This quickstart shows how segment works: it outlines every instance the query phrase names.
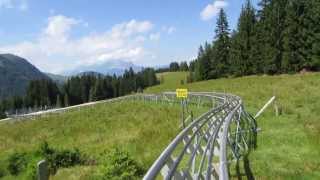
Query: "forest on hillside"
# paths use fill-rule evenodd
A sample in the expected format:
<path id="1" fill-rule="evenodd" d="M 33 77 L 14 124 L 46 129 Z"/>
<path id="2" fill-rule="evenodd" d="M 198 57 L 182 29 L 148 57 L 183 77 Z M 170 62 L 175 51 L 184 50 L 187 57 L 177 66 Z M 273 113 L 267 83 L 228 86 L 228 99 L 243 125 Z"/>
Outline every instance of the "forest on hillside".
<path id="1" fill-rule="evenodd" d="M 193 60 L 188 64 L 186 61 L 179 62 L 172 62 L 169 67 L 157 69 L 157 72 L 178 71 L 190 71 L 188 82 L 198 81 L 226 77 L 234 77 L 252 75 L 266 74 L 271 75 L 287 73 L 291 74 L 295 73 L 313 71 L 320 71 L 320 0 L 261 0 L 256 10 L 250 0 L 246 0 L 245 4 L 243 5 L 236 29 L 230 31 L 227 15 L 223 8 L 220 10 L 215 29 L 215 35 L 211 42 L 206 42 L 199 47 L 197 58 Z"/>
<path id="2" fill-rule="evenodd" d="M 158 84 L 158 81 L 156 77 L 155 70 L 151 68 L 146 68 L 139 72 L 134 72 L 132 68 L 126 70 L 122 76 L 97 75 L 93 74 L 85 74 L 68 78 L 66 83 L 60 86 L 51 80 L 45 79 L 31 81 L 27 88 L 25 96 L 15 96 L 11 98 L 3 100 L 0 104 L 0 119 L 6 117 L 6 114 L 26 113 L 38 110 L 42 110 L 59 107 L 64 107 L 111 98 L 122 96 L 135 92 L 142 92 L 144 88 Z"/>
<path id="3" fill-rule="evenodd" d="M 70 78 L 62 88 L 58 88 L 57 85 L 49 81 L 38 81 L 30 83 L 25 97 L 13 97 L 0 103 L 0 116 L 4 117 L 4 112 L 13 111 L 17 109 L 51 106 L 68 106 L 108 98 L 116 97 L 139 91 L 146 87 L 158 84 L 155 73 L 171 71 L 190 71 L 188 82 L 198 81 L 226 77 L 231 77 L 261 74 L 267 74 L 272 75 L 286 73 L 295 73 L 311 71 L 320 71 L 320 0 L 261 0 L 256 10 L 250 0 L 246 0 L 245 4 L 243 5 L 236 29 L 231 31 L 229 27 L 228 18 L 223 8 L 219 12 L 215 29 L 215 35 L 211 42 L 206 42 L 199 47 L 198 56 L 188 64 L 186 61 L 180 62 L 172 62 L 168 68 L 162 68 L 155 70 L 148 68 L 138 73 L 133 72 L 133 70 L 126 71 L 122 77 L 110 76 L 101 77 L 93 76 L 83 76 Z"/>
<path id="4" fill-rule="evenodd" d="M 218 17 L 213 41 L 200 46 L 197 58 L 192 64 L 191 73 L 188 81 L 196 81 L 231 76 L 241 76 L 257 74 L 269 74 L 294 73 L 302 71 L 320 71 L 320 0 L 261 0 L 258 5 L 258 10 L 247 0 L 243 6 L 241 11 L 236 30 L 231 31 L 229 28 L 227 15 L 223 9 L 220 10 Z"/>

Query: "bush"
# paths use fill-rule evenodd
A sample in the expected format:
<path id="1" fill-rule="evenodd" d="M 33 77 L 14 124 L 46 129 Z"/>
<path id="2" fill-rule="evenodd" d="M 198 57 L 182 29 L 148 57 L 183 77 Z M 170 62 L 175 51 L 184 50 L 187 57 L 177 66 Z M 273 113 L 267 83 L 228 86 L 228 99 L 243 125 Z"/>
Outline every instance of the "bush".
<path id="1" fill-rule="evenodd" d="M 140 178 L 144 175 L 144 171 L 143 169 L 136 161 L 131 158 L 127 152 L 120 151 L 117 147 L 115 150 L 109 152 L 106 158 L 106 163 L 104 169 L 104 175 L 103 179 L 110 180 L 118 180 L 137 179 L 142 179 Z"/>
<path id="2" fill-rule="evenodd" d="M 40 154 L 45 157 L 45 158 L 48 162 L 49 166 L 49 170 L 51 174 L 55 174 L 58 169 L 61 168 L 65 168 L 77 165 L 81 165 L 84 164 L 85 161 L 83 157 L 78 149 L 70 150 L 57 150 L 50 147 L 47 142 L 44 142 L 40 147 Z"/>
<path id="3" fill-rule="evenodd" d="M 29 162 L 27 167 L 26 170 L 25 175 L 24 173 L 23 179 L 28 180 L 36 180 L 37 178 L 37 163 L 41 160 L 37 159 L 33 159 L 33 160 Z"/>
<path id="4" fill-rule="evenodd" d="M 26 154 L 24 153 L 13 153 L 13 154 L 9 156 L 8 160 L 8 164 L 7 168 L 10 174 L 15 176 L 19 174 L 21 172 L 26 168 L 27 164 Z"/>
<path id="5" fill-rule="evenodd" d="M 4 168 L 3 170 L 1 166 L 0 169 L 0 178 L 4 177 L 6 174 Z"/>

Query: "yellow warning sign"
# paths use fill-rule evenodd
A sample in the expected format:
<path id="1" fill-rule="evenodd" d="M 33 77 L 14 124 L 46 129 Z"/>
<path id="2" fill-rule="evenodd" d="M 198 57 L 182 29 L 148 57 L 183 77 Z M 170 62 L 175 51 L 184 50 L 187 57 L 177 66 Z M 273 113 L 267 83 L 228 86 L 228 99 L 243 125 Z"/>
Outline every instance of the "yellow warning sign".
<path id="1" fill-rule="evenodd" d="M 188 94 L 188 90 L 186 89 L 176 89 L 176 94 L 177 98 L 187 98 Z"/>

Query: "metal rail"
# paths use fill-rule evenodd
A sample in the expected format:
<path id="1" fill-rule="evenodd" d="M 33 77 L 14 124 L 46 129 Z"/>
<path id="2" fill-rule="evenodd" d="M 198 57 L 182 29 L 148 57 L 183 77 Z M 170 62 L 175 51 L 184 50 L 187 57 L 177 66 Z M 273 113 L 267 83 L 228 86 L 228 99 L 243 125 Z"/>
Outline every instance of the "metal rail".
<path id="1" fill-rule="evenodd" d="M 210 110 L 197 118 L 184 128 L 166 148 L 150 168 L 143 179 L 146 180 L 152 180 L 161 177 L 164 179 L 224 179 L 229 179 L 229 166 L 232 160 L 240 161 L 242 157 L 247 156 L 251 149 L 255 148 L 257 131 L 256 130 L 257 127 L 255 119 L 248 113 L 245 110 L 240 97 L 230 94 L 204 92 L 190 93 L 187 100 L 191 103 L 199 103 L 199 101 L 207 102 L 200 105 L 212 104 Z M 169 101 L 175 101 L 175 92 L 167 92 L 162 95 Z"/>
<path id="2" fill-rule="evenodd" d="M 257 127 L 255 119 L 245 110 L 240 97 L 230 94 L 206 92 L 194 92 L 188 94 L 187 103 L 199 106 L 204 106 L 209 108 L 208 112 L 195 119 L 188 120 L 189 123 L 175 138 L 165 149 L 147 172 L 143 179 L 146 180 L 152 180 L 162 176 L 163 179 L 223 179 L 221 180 L 229 179 L 229 166 L 232 160 L 240 161 L 242 157 L 247 156 L 256 145 Z M 137 100 L 150 101 L 154 101 L 158 103 L 164 103 L 175 104 L 181 103 L 174 92 L 168 92 L 160 94 L 138 94 L 107 100 L 95 102 L 64 108 L 22 115 L 17 119 L 26 118 L 30 118 L 44 114 L 61 112 L 102 103 L 110 103 L 120 101 Z M 7 121 L 16 120 L 17 118 L 12 118 L 1 121 Z M 192 114 L 184 117 L 192 118 Z"/>

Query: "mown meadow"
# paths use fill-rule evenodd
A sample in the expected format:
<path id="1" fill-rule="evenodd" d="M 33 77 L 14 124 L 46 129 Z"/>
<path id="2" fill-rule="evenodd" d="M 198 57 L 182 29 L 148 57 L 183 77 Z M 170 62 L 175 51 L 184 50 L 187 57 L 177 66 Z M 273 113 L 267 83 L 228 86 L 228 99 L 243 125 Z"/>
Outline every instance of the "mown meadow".
<path id="1" fill-rule="evenodd" d="M 0 123 L 0 178 L 7 179 L 32 179 L 34 174 L 34 167 L 43 157 L 39 151 L 50 151 L 50 148 L 59 152 L 53 158 L 66 155 L 71 164 L 65 167 L 59 168 L 55 174 L 50 178 L 55 179 L 100 179 L 104 177 L 105 161 L 110 161 L 107 155 L 116 149 L 120 149 L 120 153 L 116 152 L 123 159 L 129 158 L 133 163 L 137 163 L 143 174 L 152 164 L 162 151 L 177 134 L 180 131 L 179 126 L 181 122 L 181 107 L 178 105 L 172 105 L 154 102 L 132 101 L 123 101 L 119 102 L 100 104 L 94 106 L 77 109 L 67 112 L 58 114 L 44 115 L 33 120 L 26 120 L 24 121 Z M 21 173 L 12 176 L 8 170 L 10 160 L 8 159 L 18 156 L 18 160 L 14 161 L 18 166 L 21 161 L 27 161 L 26 165 L 22 164 Z M 83 163 L 73 163 L 73 160 L 81 156 L 86 157 Z M 204 109 L 193 107 L 195 113 L 204 112 Z M 48 144 L 49 148 L 43 148 L 44 143 Z M 129 157 L 125 156 L 128 152 Z M 19 159 L 20 155 L 24 157 Z"/>
<path id="2" fill-rule="evenodd" d="M 52 179 L 99 179 L 106 177 L 105 170 L 110 168 L 106 161 L 117 162 L 118 158 L 106 157 L 110 152 L 117 155 L 133 166 L 136 172 L 144 173 L 167 145 L 179 133 L 180 116 L 181 110 L 179 105 L 158 104 L 150 102 L 133 101 L 108 104 L 101 104 L 64 113 L 39 117 L 34 120 L 11 123 L 0 123 L 0 175 L 4 179 L 28 179 L 33 166 L 29 165 L 16 176 L 11 175 L 8 171 L 8 160 L 15 153 L 26 153 L 25 159 L 34 164 L 42 158 L 38 151 L 45 152 L 54 149 L 58 155 L 65 153 L 70 157 L 79 153 L 86 160 L 78 165 L 58 169 Z M 187 88 L 191 91 L 211 91 L 232 93 L 241 96 L 248 111 L 254 115 L 272 96 L 276 96 L 276 102 L 269 107 L 257 120 L 260 131 L 258 135 L 258 148 L 250 154 L 250 165 L 254 176 L 258 179 L 320 179 L 320 73 L 314 73 L 272 76 L 252 76 L 237 78 L 229 78 L 185 84 L 188 73 L 181 72 L 158 74 L 158 78 L 162 80 L 162 84 L 146 89 L 144 93 L 160 93 L 166 91 L 173 91 L 177 88 Z M 193 107 L 198 116 L 206 110 Z M 279 116 L 275 115 L 274 104 L 279 107 Z M 50 148 L 43 148 L 46 142 Z M 128 156 L 121 151 L 128 152 Z"/>
<path id="3" fill-rule="evenodd" d="M 186 79 L 188 73 L 180 72 L 162 74 L 163 84 L 146 89 L 146 93 L 154 93 L 166 91 L 174 91 L 177 87 L 186 88 L 190 91 L 205 91 L 226 92 L 238 95 L 243 99 L 246 107 L 250 113 L 254 115 L 272 96 L 276 96 L 276 102 L 271 106 L 257 119 L 258 125 L 261 130 L 258 135 L 258 147 L 250 156 L 250 163 L 254 176 L 258 179 L 320 179 L 320 73 L 314 73 L 287 75 L 269 76 L 252 76 L 237 78 L 228 78 L 185 84 L 181 83 L 181 78 Z M 275 116 L 275 103 L 279 108 L 279 116 Z"/>

